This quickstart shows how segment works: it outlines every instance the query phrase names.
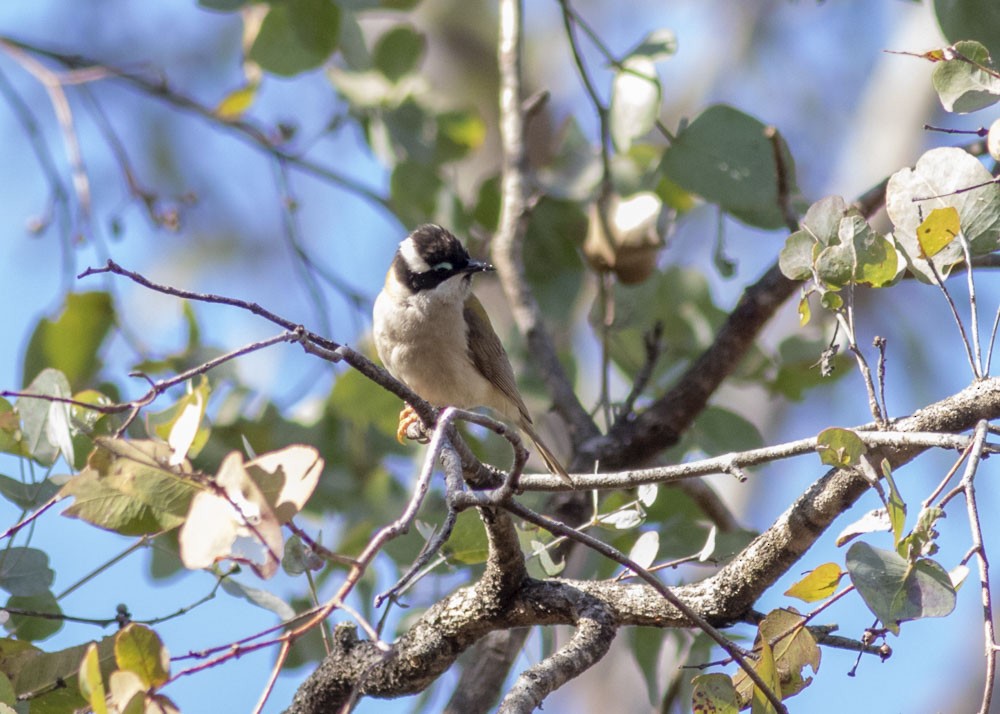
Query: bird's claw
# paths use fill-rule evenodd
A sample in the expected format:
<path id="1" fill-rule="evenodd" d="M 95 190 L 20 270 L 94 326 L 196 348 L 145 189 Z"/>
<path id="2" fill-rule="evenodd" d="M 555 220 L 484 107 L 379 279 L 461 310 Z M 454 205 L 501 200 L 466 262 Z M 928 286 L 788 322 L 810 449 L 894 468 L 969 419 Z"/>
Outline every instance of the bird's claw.
<path id="1" fill-rule="evenodd" d="M 425 444 L 429 442 L 429 438 L 426 434 L 422 422 L 420 418 L 408 403 L 400 413 L 398 426 L 396 436 L 399 443 L 405 444 L 407 440 L 412 440 Z"/>

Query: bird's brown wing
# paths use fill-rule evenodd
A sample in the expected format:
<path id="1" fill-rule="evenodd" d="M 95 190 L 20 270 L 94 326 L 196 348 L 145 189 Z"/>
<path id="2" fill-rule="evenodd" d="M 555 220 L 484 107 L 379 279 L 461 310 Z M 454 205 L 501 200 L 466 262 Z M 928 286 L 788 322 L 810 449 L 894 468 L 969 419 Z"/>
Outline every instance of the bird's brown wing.
<path id="1" fill-rule="evenodd" d="M 513 372 L 507 355 L 489 320 L 487 313 L 475 296 L 470 296 L 466 301 L 464 307 L 464 317 L 468 326 L 467 345 L 469 354 L 476 368 L 518 408 L 520 418 L 531 424 L 531 418 L 517 388 Z M 508 418 L 514 418 L 519 415 L 509 414 Z M 495 407 L 500 405 L 483 405 Z"/>

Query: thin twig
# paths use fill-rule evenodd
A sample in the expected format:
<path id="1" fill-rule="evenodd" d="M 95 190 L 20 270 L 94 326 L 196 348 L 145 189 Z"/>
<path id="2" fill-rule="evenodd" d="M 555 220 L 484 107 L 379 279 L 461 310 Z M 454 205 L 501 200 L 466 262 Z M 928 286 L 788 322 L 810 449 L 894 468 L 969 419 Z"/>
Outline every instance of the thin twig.
<path id="1" fill-rule="evenodd" d="M 977 424 L 971 444 L 969 457 L 962 480 L 974 550 L 977 556 L 983 612 L 983 620 L 986 654 L 986 668 L 984 688 L 980 714 L 986 714 L 990 711 L 996 676 L 997 660 L 997 642 L 993 621 L 992 600 L 989 567 L 975 490 L 975 475 L 982 458 L 987 430 L 987 423 L 984 419 Z"/>
<path id="2" fill-rule="evenodd" d="M 577 397 L 574 386 L 562 366 L 550 334 L 545 327 L 537 301 L 529 287 L 524 273 L 523 242 L 527 226 L 529 186 L 527 180 L 528 164 L 524 135 L 525 130 L 522 99 L 521 48 L 523 37 L 520 0 L 503 0 L 499 6 L 500 21 L 499 26 L 498 61 L 500 76 L 500 133 L 502 154 L 501 203 L 500 217 L 491 252 L 504 291 L 509 301 L 516 324 L 525 336 L 535 364 L 544 379 L 557 411 L 569 425 L 571 439 L 575 445 L 597 434 L 598 430 Z"/>
<path id="3" fill-rule="evenodd" d="M 930 270 L 934 282 L 942 292 L 944 296 L 958 328 L 970 367 L 973 373 L 976 378 L 981 378 L 979 367 L 974 356 L 970 342 L 963 323 L 953 300 L 932 259 L 928 259 L 926 262 Z"/>

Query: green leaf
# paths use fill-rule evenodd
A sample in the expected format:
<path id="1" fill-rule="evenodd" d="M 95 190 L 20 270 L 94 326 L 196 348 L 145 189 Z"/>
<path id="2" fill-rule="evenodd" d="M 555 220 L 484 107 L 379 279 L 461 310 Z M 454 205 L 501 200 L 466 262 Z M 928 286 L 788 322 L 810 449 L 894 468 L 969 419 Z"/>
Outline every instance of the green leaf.
<path id="1" fill-rule="evenodd" d="M 54 581 L 54 573 L 49 566 L 48 554 L 38 549 L 19 546 L 14 546 L 0 552 L 0 587 L 15 596 L 29 596 L 49 591 Z"/>
<path id="2" fill-rule="evenodd" d="M 918 227 L 935 208 L 954 207 L 958 212 L 961 229 L 973 256 L 988 254 L 1000 248 L 1000 186 L 993 182 L 993 177 L 978 159 L 956 147 L 943 147 L 929 150 L 922 155 L 913 169 L 904 168 L 892 175 L 886 188 L 886 210 L 894 226 L 893 238 L 906 260 L 908 268 L 921 280 L 932 284 L 934 277 L 927 260 L 921 257 L 922 250 L 917 237 Z M 942 278 L 946 277 L 953 266 L 965 259 L 960 241 L 953 241 L 930 259 Z"/>
<path id="3" fill-rule="evenodd" d="M 768 642 L 765 640 L 760 642 L 760 653 L 759 658 L 753 668 L 770 690 L 780 698 L 781 694 L 780 682 L 773 651 Z M 754 684 L 751 695 L 751 714 L 777 714 L 775 707 L 764 694 L 761 688 Z M 739 675 L 746 675 L 741 669 L 737 674 L 737 688 L 739 691 Z"/>
<path id="4" fill-rule="evenodd" d="M 893 534 L 894 546 L 898 548 L 905 525 L 905 520 L 907 508 L 899 492 L 891 472 L 891 464 L 884 458 L 881 463 L 881 468 L 889 488 L 889 495 L 887 503 L 887 511 Z"/>
<path id="5" fill-rule="evenodd" d="M 524 244 L 524 261 L 526 277 L 545 316 L 550 322 L 550 329 L 561 331 L 569 330 L 576 301 L 584 286 L 585 270 L 576 246 L 568 236 L 583 235 L 586 229 L 586 219 L 580 207 L 570 202 L 543 197 L 532 210 Z"/>
<path id="6" fill-rule="evenodd" d="M 396 165 L 390 177 L 390 198 L 394 212 L 403 224 L 418 225 L 436 214 L 438 199 L 443 183 L 437 171 L 430 165 L 410 160 L 404 160 Z"/>
<path id="7" fill-rule="evenodd" d="M 59 486 L 47 479 L 34 483 L 28 483 L 0 474 L 0 495 L 27 512 L 33 510 L 53 497 L 59 491 Z"/>
<path id="8" fill-rule="evenodd" d="M 841 196 L 829 196 L 811 205 L 802 222 L 802 228 L 789 237 L 779 257 L 779 266 L 784 274 L 791 279 L 804 280 L 814 276 L 821 287 L 838 288 L 852 282 L 880 287 L 895 279 L 897 272 L 897 257 L 892 244 L 882 236 L 872 230 L 862 215 L 854 208 L 849 208 Z"/>
<path id="9" fill-rule="evenodd" d="M 24 456 L 28 455 L 22 447 L 22 441 L 23 436 L 19 414 L 10 402 L 0 396 L 0 452 L 10 453 Z"/>
<path id="10" fill-rule="evenodd" d="M 993 0 L 934 0 L 933 4 L 936 17 L 942 32 L 949 42 L 956 43 L 963 40 L 975 40 L 982 43 L 994 57 L 1000 57 L 1000 6 Z"/>
<path id="11" fill-rule="evenodd" d="M 767 229 L 775 229 L 785 226 L 785 219 L 778 200 L 778 175 L 772 141 L 765 134 L 766 126 L 758 120 L 727 105 L 715 105 L 707 109 L 677 135 L 676 139 L 665 152 L 661 169 L 673 182 L 713 203 L 745 223 Z M 790 195 L 797 193 L 793 160 L 783 139 L 778 136 L 778 141 Z"/>
<path id="12" fill-rule="evenodd" d="M 804 281 L 812 277 L 813 261 L 813 250 L 816 243 L 815 239 L 805 230 L 800 230 L 791 234 L 786 240 L 785 244 L 779 254 L 779 267 L 783 275 L 792 280 Z"/>
<path id="13" fill-rule="evenodd" d="M 631 57 L 644 57 L 654 62 L 658 62 L 673 56 L 677 51 L 677 41 L 675 33 L 671 30 L 663 28 L 651 32 L 633 49 L 627 55 Z"/>
<path id="14" fill-rule="evenodd" d="M 629 642 L 628 650 L 634 658 L 641 671 L 647 687 L 650 704 L 654 706 L 660 701 L 662 694 L 662 678 L 660 670 L 659 656 L 666 640 L 664 633 L 653 628 L 645 627 L 627 628 L 624 633 Z"/>
<path id="15" fill-rule="evenodd" d="M 939 535 L 935 528 L 937 520 L 944 517 L 944 513 L 939 507 L 933 506 L 924 507 L 918 514 L 917 522 L 913 529 L 908 535 L 897 541 L 896 552 L 902 557 L 911 561 L 920 556 L 929 556 L 935 554 L 938 549 L 936 540 Z"/>
<path id="16" fill-rule="evenodd" d="M 0 708 L 0 714 L 15 714 L 13 706 L 16 702 L 16 693 L 9 677 L 2 671 L 0 671 L 0 702 L 4 705 L 8 705 L 8 709 Z"/>
<path id="17" fill-rule="evenodd" d="M 21 610 L 42 615 L 55 615 L 51 618 L 10 612 L 10 619 L 6 626 L 10 632 L 20 639 L 30 641 L 40 641 L 52 636 L 62 629 L 63 621 L 59 616 L 63 613 L 52 592 L 47 590 L 28 595 L 13 595 L 7 600 L 6 607 L 12 610 Z"/>
<path id="18" fill-rule="evenodd" d="M 103 292 L 69 293 L 61 313 L 54 321 L 44 317 L 40 320 L 29 342 L 25 355 L 22 384 L 27 384 L 46 368 L 53 368 L 63 372 L 73 388 L 78 389 L 87 386 L 101 368 L 98 352 L 114 322 L 115 316 L 110 295 Z"/>
<path id="19" fill-rule="evenodd" d="M 238 10 L 250 2 L 250 0 L 198 0 L 198 5 L 207 10 L 211 10 L 223 12 L 230 12 Z"/>
<path id="20" fill-rule="evenodd" d="M 817 437 L 816 449 L 823 463 L 836 468 L 845 468 L 859 465 L 862 454 L 867 453 L 867 448 L 864 443 L 853 431 L 841 428 L 832 427 L 822 431 Z"/>
<path id="21" fill-rule="evenodd" d="M 0 668 L 12 682 L 17 695 L 37 694 L 31 698 L 30 714 L 62 714 L 87 707 L 87 702 L 79 692 L 79 676 L 80 666 L 91 643 L 80 644 L 61 651 L 46 653 L 25 642 L 11 639 L 0 639 Z M 100 667 L 104 677 L 109 674 L 113 666 L 112 638 L 107 637 L 97 643 Z"/>
<path id="22" fill-rule="evenodd" d="M 804 627 L 805 617 L 793 609 L 777 609 L 768 613 L 759 627 L 761 641 L 771 642 L 777 640 L 773 645 L 773 653 L 777 671 L 780 675 L 780 696 L 784 699 L 795 695 L 811 683 L 812 677 L 803 676 L 802 672 L 806 666 L 810 667 L 813 673 L 818 673 L 821 659 L 820 650 L 810 632 Z"/>
<path id="23" fill-rule="evenodd" d="M 852 581 L 865 603 L 886 628 L 895 634 L 899 633 L 899 625 L 902 621 L 927 617 L 942 617 L 950 614 L 955 605 L 955 591 L 947 571 L 934 561 L 927 559 L 921 559 L 911 563 L 893 551 L 874 548 L 861 540 L 852 545 L 847 554 L 846 565 Z"/>
<path id="24" fill-rule="evenodd" d="M 1000 82 L 988 51 L 981 43 L 973 41 L 961 41 L 945 51 L 946 61 L 936 64 L 932 76 L 932 83 L 945 110 L 950 112 L 962 114 L 974 112 L 994 104 L 1000 100 Z"/>
<path id="25" fill-rule="evenodd" d="M 21 417 L 23 447 L 33 459 L 45 466 L 51 466 L 61 453 L 69 464 L 73 462 L 73 446 L 70 428 L 70 408 L 68 404 L 50 400 L 23 396 L 18 398 L 15 408 Z M 70 386 L 64 374 L 54 369 L 48 368 L 39 373 L 24 391 L 29 394 L 66 398 L 71 398 Z"/>
<path id="26" fill-rule="evenodd" d="M 710 336 L 725 317 L 725 313 L 712 302 L 712 293 L 704 276 L 696 271 L 672 265 L 637 286 L 616 285 L 614 289 L 615 319 L 610 331 L 608 347 L 612 360 L 631 379 L 646 362 L 645 336 L 656 321 L 662 322 L 664 349 L 654 368 L 654 380 L 685 360 L 695 357 L 707 346 Z M 601 324 L 602 316 L 596 300 L 590 316 L 591 324 L 597 326 Z"/>
<path id="27" fill-rule="evenodd" d="M 449 111 L 438 114 L 435 118 L 437 125 L 437 137 L 435 157 L 436 161 L 443 163 L 460 159 L 481 146 L 485 140 L 487 132 L 486 124 L 476 113 L 469 111 Z"/>
<path id="28" fill-rule="evenodd" d="M 404 76 L 416 70 L 426 51 L 426 36 L 407 24 L 401 24 L 392 28 L 380 36 L 375 45 L 372 58 L 374 66 L 391 81 L 396 82 Z"/>
<path id="29" fill-rule="evenodd" d="M 730 677 L 721 673 L 709 673 L 711 674 L 698 675 L 692 679 L 693 688 L 692 699 L 692 714 L 737 714 L 740 710 L 736 690 Z"/>
<path id="30" fill-rule="evenodd" d="M 115 635 L 114 644 L 115 658 L 119 669 L 136 673 L 146 688 L 157 688 L 169 680 L 170 659 L 167 650 L 156 632 L 147 626 L 135 623 L 129 623 Z"/>
<path id="31" fill-rule="evenodd" d="M 815 602 L 831 596 L 836 590 L 841 578 L 845 575 L 837 564 L 832 562 L 820 565 L 790 587 L 784 594 L 788 596 L 797 598 L 806 602 Z"/>
<path id="32" fill-rule="evenodd" d="M 267 71 L 281 76 L 291 76 L 320 66 L 335 50 L 339 36 L 340 8 L 331 0 L 287 0 L 272 4 L 248 53 L 248 57 Z"/>
<path id="33" fill-rule="evenodd" d="M 661 90 L 653 61 L 645 56 L 636 56 L 627 58 L 613 80 L 609 114 L 610 133 L 615 146 L 621 152 L 627 152 L 634 141 L 648 133 L 653 127 L 659 113 Z"/>
<path id="34" fill-rule="evenodd" d="M 228 577 L 222 583 L 222 589 L 229 594 L 276 614 L 283 621 L 291 620 L 295 615 L 295 610 L 286 602 L 276 595 L 268 591 L 250 586 Z"/>
<path id="35" fill-rule="evenodd" d="M 764 440 L 756 425 L 738 413 L 713 405 L 705 408 L 697 418 L 694 424 L 684 437 L 685 443 L 700 449 L 703 453 L 712 455 L 754 449 L 764 445 Z"/>
<path id="36" fill-rule="evenodd" d="M 482 563 L 486 561 L 488 554 L 488 542 L 484 527 L 476 511 L 468 510 L 460 512 L 450 538 L 442 549 L 442 553 L 452 562 L 467 565 Z"/>
<path id="37" fill-rule="evenodd" d="M 101 437 L 86 469 L 66 483 L 60 495 L 74 497 L 74 503 L 64 511 L 64 515 L 84 520 L 98 527 L 125 535 L 139 535 L 156 533 L 178 527 L 184 522 L 194 495 L 202 489 L 183 470 L 190 467 L 182 463 L 175 472 L 165 468 L 172 454 L 169 446 L 159 442 L 135 440 L 127 441 Z"/>

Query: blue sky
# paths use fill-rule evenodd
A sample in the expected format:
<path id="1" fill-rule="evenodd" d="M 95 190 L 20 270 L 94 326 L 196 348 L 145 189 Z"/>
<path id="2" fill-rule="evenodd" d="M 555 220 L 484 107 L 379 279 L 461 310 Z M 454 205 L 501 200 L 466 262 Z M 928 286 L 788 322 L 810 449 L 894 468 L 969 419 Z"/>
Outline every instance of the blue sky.
<path id="1" fill-rule="evenodd" d="M 913 93 L 927 92 L 928 67 L 914 59 L 882 54 L 883 49 L 927 50 L 935 44 L 901 47 L 895 43 L 934 37 L 927 8 L 898 0 L 747 3 L 689 0 L 669 4 L 643 0 L 621 14 L 610 4 L 578 3 L 612 48 L 624 52 L 653 27 L 670 27 L 679 37 L 680 52 L 661 68 L 668 125 L 712 102 L 726 101 L 781 128 L 797 160 L 800 187 L 810 200 L 839 191 L 850 196 L 872 180 L 916 159 L 928 139 L 918 128 L 935 114 L 891 114 L 874 139 L 857 138 L 851 125 L 879 71 L 898 71 Z M 255 300 L 282 314 L 313 325 L 323 321 L 296 278 L 293 258 L 282 240 L 273 166 L 253 149 L 199 121 L 113 85 L 100 90 L 125 145 L 164 135 L 179 154 L 141 156 L 141 174 L 158 177 L 164 196 L 193 189 L 199 196 L 176 235 L 157 230 L 125 196 L 119 170 L 92 121 L 81 121 L 80 134 L 94 191 L 94 213 L 83 245 L 72 250 L 75 270 L 102 262 L 106 254 L 160 282 Z M 239 83 L 239 24 L 233 17 L 200 11 L 193 2 L 120 0 L 92 4 L 51 1 L 0 4 L 0 33 L 133 67 L 163 66 L 174 85 L 211 106 Z M 854 656 L 827 650 L 817 682 L 791 702 L 793 711 L 840 712 L 844 702 L 873 703 L 885 711 L 937 711 L 951 707 L 940 683 L 983 668 L 977 585 L 970 580 L 960 593 L 958 612 L 946 619 L 910 623 L 891 643 L 896 654 L 885 665 L 866 661 L 853 679 L 845 676 Z M 0 387 L 19 387 L 21 353 L 35 321 L 58 306 L 68 278 L 57 230 L 29 236 L 25 225 L 44 210 L 49 192 L 37 160 L 7 104 L 0 102 L 0 130 L 7 139 L 0 164 L 0 265 L 7 267 L 0 282 L 0 333 L 8 337 L 0 351 Z M 301 235 L 332 271 L 366 296 L 374 296 L 404 226 L 356 197 L 304 176 L 294 175 Z M 910 299 L 922 301 L 919 315 L 904 301 L 874 300 L 867 333 L 900 326 L 890 364 L 890 407 L 897 416 L 969 382 L 953 357 L 958 344 L 948 323 L 928 350 L 909 349 L 903 327 L 946 316 L 940 301 L 923 286 L 906 286 Z M 66 613 L 103 616 L 125 601 L 137 618 L 158 617 L 190 603 L 212 588 L 211 575 L 190 572 L 163 584 L 150 581 L 144 553 L 122 561 L 62 602 Z M 250 710 L 259 695 L 274 655 L 257 652 L 211 673 L 186 677 L 168 689 L 185 712 Z M 157 627 L 174 654 L 227 642 L 275 623 L 273 615 L 223 594 L 187 616 Z M 58 593 L 131 542 L 50 513 L 31 534 L 32 544 L 53 554 Z M 253 115 L 265 124 L 293 113 L 306 136 L 318 133 L 334 105 L 321 74 L 290 80 L 268 79 Z M 819 409 L 808 402 L 771 415 L 761 427 L 770 443 L 808 435 L 828 425 L 831 408 L 845 426 L 869 420 L 854 376 L 844 380 Z M 73 289 L 114 288 L 151 352 L 175 349 L 184 337 L 178 304 L 128 285 L 91 278 Z M 802 459 L 797 470 L 783 466 L 760 472 L 767 481 L 748 498 L 721 478 L 713 482 L 744 509 L 745 523 L 763 529 L 820 473 L 817 463 Z M 333 380 L 329 370 L 284 347 L 240 362 L 241 373 L 279 403 L 300 391 L 285 375 L 305 374 L 321 393 Z M 539 84 L 551 85 L 556 114 L 574 114 L 591 133 L 595 123 L 559 42 L 533 46 L 526 67 Z M 727 249 L 740 265 L 736 280 L 715 280 L 721 302 L 736 300 L 743 285 L 773 260 L 781 240 L 728 222 Z M 351 131 L 318 141 L 309 154 L 378 189 L 385 190 L 386 177 Z M 35 110 L 59 170 L 66 170 L 65 151 L 43 89 L 0 51 L 0 70 Z M 668 262 L 708 266 L 715 216 L 703 210 L 682 226 L 663 259 Z M 266 325 L 229 310 L 199 310 L 214 344 L 234 347 L 272 333 Z M 331 293 L 326 305 L 331 335 L 355 343 L 368 328 L 368 315 Z M 806 570 L 828 560 L 844 560 L 827 538 L 779 583 L 760 606 L 788 604 L 779 594 Z M 949 463 L 942 455 L 907 473 L 903 495 L 919 502 Z M 857 636 L 872 620 L 857 600 L 849 598 L 830 612 L 845 636 Z M 526 20 L 536 38 L 559 31 L 556 2 L 532 2 Z M 960 517 L 942 523 L 943 563 L 954 564 L 968 540 Z M 302 672 L 281 677 L 267 711 L 278 711 L 288 702 Z M 915 133 L 896 164 L 878 165 L 876 149 Z M 44 644 L 49 650 L 102 634 L 68 628 Z M 561 694 L 545 705 L 548 712 L 584 710 L 572 694 Z M 920 359 L 934 370 L 935 383 L 913 383 Z M 280 578 L 265 587 L 286 596 L 297 586 Z M 0 473 L 18 476 L 19 462 L 0 458 Z M 125 229 L 118 239 L 108 230 L 110 215 L 119 216 Z M 364 702 L 358 711 L 390 711 L 387 703 Z M 996 290 L 983 290 L 988 314 L 997 304 Z M 0 524 L 17 516 L 6 504 L 0 504 Z M 859 515 L 857 510 L 834 526 L 833 532 Z M 983 511 L 998 506 L 987 492 Z M 793 320 L 794 305 L 776 321 Z M 610 670 L 595 670 L 590 686 Z M 752 413 L 752 402 L 735 406 Z"/>

